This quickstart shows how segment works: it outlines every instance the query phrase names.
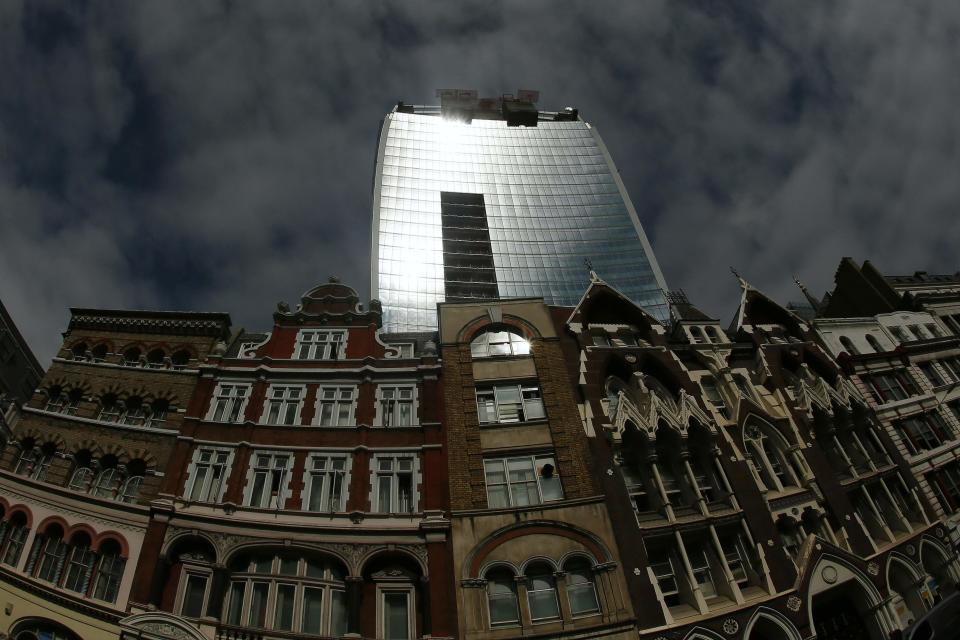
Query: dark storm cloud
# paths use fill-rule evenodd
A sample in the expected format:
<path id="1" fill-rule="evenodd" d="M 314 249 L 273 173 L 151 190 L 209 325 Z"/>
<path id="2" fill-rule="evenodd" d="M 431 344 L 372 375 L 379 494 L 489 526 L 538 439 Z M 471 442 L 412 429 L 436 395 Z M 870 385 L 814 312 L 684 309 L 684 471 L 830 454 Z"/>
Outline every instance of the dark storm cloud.
<path id="1" fill-rule="evenodd" d="M 431 103 L 437 87 L 473 87 L 488 95 L 527 87 L 541 89 L 543 109 L 574 105 L 602 132 L 647 229 L 668 282 L 726 321 L 737 301 L 729 264 L 778 299 L 797 298 L 789 282 L 795 273 L 819 291 L 826 288 L 841 255 L 872 259 L 887 271 L 957 270 L 957 171 L 960 10 L 951 3 L 860 0 L 838 3 L 648 2 L 638 3 L 477 2 L 473 3 L 283 2 L 0 3 L 0 295 L 43 360 L 50 357 L 70 305 L 229 310 L 238 324 L 263 328 L 277 299 L 291 299 L 332 272 L 368 292 L 370 194 L 377 126 L 396 100 Z"/>

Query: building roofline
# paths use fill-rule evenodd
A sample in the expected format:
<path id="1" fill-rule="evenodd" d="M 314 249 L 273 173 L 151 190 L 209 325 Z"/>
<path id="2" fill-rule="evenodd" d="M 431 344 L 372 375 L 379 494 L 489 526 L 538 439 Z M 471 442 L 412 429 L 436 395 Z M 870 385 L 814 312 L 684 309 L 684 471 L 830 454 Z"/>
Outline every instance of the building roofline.
<path id="1" fill-rule="evenodd" d="M 42 378 L 45 374 L 45 370 L 39 362 L 26 340 L 20 331 L 16 323 L 10 315 L 0 299 L 0 314 L 7 329 L 12 335 L 19 348 L 29 364 L 37 375 Z"/>

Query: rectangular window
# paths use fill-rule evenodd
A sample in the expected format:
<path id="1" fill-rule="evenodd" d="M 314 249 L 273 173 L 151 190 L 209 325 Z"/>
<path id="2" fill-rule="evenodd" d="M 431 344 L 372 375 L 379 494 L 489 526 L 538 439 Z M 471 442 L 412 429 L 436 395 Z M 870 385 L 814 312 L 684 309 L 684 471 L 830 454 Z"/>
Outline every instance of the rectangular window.
<path id="1" fill-rule="evenodd" d="M 396 426 L 410 426 L 416 424 L 415 386 L 410 385 L 402 386 L 378 386 L 379 406 L 379 426 L 391 427 Z"/>
<path id="2" fill-rule="evenodd" d="M 229 607 L 227 623 L 231 625 L 238 625 L 242 624 L 243 604 L 245 593 L 245 582 L 232 582 L 230 586 L 229 596 Z"/>
<path id="3" fill-rule="evenodd" d="M 417 458 L 411 455 L 389 456 L 376 455 L 374 459 L 373 472 L 375 476 L 373 486 L 375 493 L 373 504 L 373 511 L 381 513 L 414 513 L 417 509 L 415 494 L 415 478 L 417 471 Z"/>
<path id="4" fill-rule="evenodd" d="M 123 575 L 126 560 L 116 555 L 108 555 L 102 557 L 97 573 L 97 577 L 94 592 L 94 597 L 100 600 L 108 602 L 115 602 L 117 598 Z"/>
<path id="5" fill-rule="evenodd" d="M 749 582 L 748 568 L 751 566 L 749 558 L 748 547 L 742 534 L 738 532 L 722 538 L 721 543 L 727 564 L 736 582 L 742 586 Z"/>
<path id="6" fill-rule="evenodd" d="M 226 384 L 220 383 L 216 389 L 207 419 L 216 422 L 236 423 L 242 421 L 243 413 L 249 393 L 250 384 Z"/>
<path id="7" fill-rule="evenodd" d="M 194 618 L 198 618 L 203 615 L 208 577 L 202 574 L 187 573 L 181 609 L 181 614 L 186 617 Z"/>
<path id="8" fill-rule="evenodd" d="M 932 386 L 937 387 L 945 384 L 945 380 L 940 374 L 935 365 L 934 361 L 928 361 L 917 364 L 921 371 L 928 380 Z"/>
<path id="9" fill-rule="evenodd" d="M 511 384 L 477 389 L 476 394 L 479 420 L 480 424 L 507 423 L 513 423 L 541 419 L 545 417 L 544 407 L 539 387 L 534 384 Z"/>
<path id="10" fill-rule="evenodd" d="M 300 411 L 303 394 L 303 387 L 297 386 L 271 386 L 268 391 L 264 411 L 264 423 L 272 425 L 292 425 L 299 424 Z"/>
<path id="11" fill-rule="evenodd" d="M 706 542 L 697 545 L 697 549 L 687 554 L 691 564 L 691 568 L 695 582 L 699 585 L 701 592 L 705 598 L 710 598 L 716 595 L 716 589 L 714 584 L 708 556 L 706 551 L 703 548 Z"/>
<path id="12" fill-rule="evenodd" d="M 288 631 L 293 631 L 294 609 L 294 605 L 296 590 L 295 584 L 285 584 L 281 583 L 277 585 L 275 605 L 273 621 L 273 628 L 277 630 Z"/>
<path id="13" fill-rule="evenodd" d="M 875 394 L 878 400 L 882 403 L 903 400 L 907 398 L 915 391 L 913 385 L 901 371 L 891 372 L 871 375 L 869 379 L 874 389 Z"/>
<path id="14" fill-rule="evenodd" d="M 317 425 L 322 426 L 354 426 L 354 400 L 356 396 L 356 391 L 354 387 L 341 387 L 322 387 L 318 389 Z"/>
<path id="15" fill-rule="evenodd" d="M 18 525 L 11 525 L 7 536 L 6 545 L 3 556 L 3 563 L 14 567 L 18 564 L 20 556 L 25 545 L 29 530 L 26 526 Z"/>
<path id="16" fill-rule="evenodd" d="M 266 582 L 254 582 L 252 585 L 252 590 L 249 609 L 248 625 L 260 628 L 266 627 L 266 617 L 269 589 L 270 584 Z"/>
<path id="17" fill-rule="evenodd" d="M 289 479 L 289 471 L 292 464 L 292 455 L 288 453 L 254 453 L 250 479 L 250 491 L 247 502 L 247 506 L 259 508 L 281 509 L 284 505 L 286 490 Z"/>
<path id="18" fill-rule="evenodd" d="M 384 640 L 407 640 L 411 638 L 410 624 L 411 620 L 410 601 L 410 591 L 385 591 L 382 595 L 383 636 Z"/>
<path id="19" fill-rule="evenodd" d="M 309 511 L 320 512 L 345 512 L 347 495 L 349 484 L 349 464 L 350 460 L 346 454 L 340 455 L 327 455 L 315 454 L 308 457 L 307 472 L 308 477 L 305 482 L 304 509 Z"/>
<path id="20" fill-rule="evenodd" d="M 322 635 L 322 615 L 323 589 L 306 587 L 304 591 L 302 610 L 302 617 L 301 632 L 307 634 L 318 635 Z"/>
<path id="21" fill-rule="evenodd" d="M 931 450 L 943 444 L 942 431 L 933 421 L 932 414 L 925 414 L 904 419 L 898 425 L 906 445 L 911 454 L 916 454 L 922 451 Z"/>
<path id="22" fill-rule="evenodd" d="M 397 355 L 392 357 L 403 359 L 409 359 L 414 357 L 414 343 L 393 343 L 388 346 L 393 349 L 397 350 Z"/>
<path id="23" fill-rule="evenodd" d="M 226 487 L 225 481 L 229 471 L 229 463 L 232 458 L 232 451 L 208 448 L 203 448 L 195 450 L 191 473 L 187 485 L 187 494 L 191 501 L 208 502 L 219 502 Z"/>
<path id="24" fill-rule="evenodd" d="M 661 592 L 668 607 L 680 604 L 679 587 L 676 576 L 676 571 L 674 567 L 674 562 L 667 549 L 662 549 L 658 550 L 649 550 L 648 555 L 651 569 L 656 579 Z"/>
<path id="25" fill-rule="evenodd" d="M 725 401 L 720 393 L 715 380 L 711 377 L 704 377 L 700 379 L 700 383 L 709 404 L 720 414 L 729 419 L 730 417 Z"/>
<path id="26" fill-rule="evenodd" d="M 960 358 L 954 357 L 943 358 L 940 362 L 951 374 L 954 380 L 960 380 Z"/>
<path id="27" fill-rule="evenodd" d="M 344 360 L 347 340 L 347 330 L 301 330 L 298 335 L 294 353 L 295 359 L 306 360 Z"/>
<path id="28" fill-rule="evenodd" d="M 44 542 L 40 558 L 39 567 L 36 574 L 38 579 L 50 582 L 55 582 L 59 579 L 65 556 L 67 551 L 68 545 L 58 538 L 48 538 Z"/>
<path id="29" fill-rule="evenodd" d="M 534 505 L 563 499 L 563 490 L 556 468 L 556 464 L 553 455 L 535 455 L 507 458 L 485 459 L 484 464 L 488 503 L 488 508 Z"/>

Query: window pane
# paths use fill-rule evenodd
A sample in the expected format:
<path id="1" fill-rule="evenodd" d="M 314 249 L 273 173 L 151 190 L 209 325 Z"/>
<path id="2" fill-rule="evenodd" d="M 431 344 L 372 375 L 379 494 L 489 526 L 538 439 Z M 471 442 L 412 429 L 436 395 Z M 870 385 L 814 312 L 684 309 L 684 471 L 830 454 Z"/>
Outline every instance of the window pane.
<path id="1" fill-rule="evenodd" d="M 289 584 L 281 584 L 277 586 L 277 594 L 275 607 L 273 628 L 280 630 L 292 630 L 293 620 L 293 613 L 295 590 L 295 585 Z"/>
<path id="2" fill-rule="evenodd" d="M 331 595 L 331 621 L 330 634 L 334 637 L 341 637 L 347 633 L 347 608 L 345 591 L 330 591 Z"/>
<path id="3" fill-rule="evenodd" d="M 591 575 L 588 569 L 579 569 L 568 573 L 568 584 L 567 591 L 572 615 L 582 615 L 599 611 L 599 607 Z"/>
<path id="4" fill-rule="evenodd" d="M 384 594 L 384 640 L 410 640 L 409 626 L 408 593 L 389 592 Z"/>
<path id="5" fill-rule="evenodd" d="M 194 574 L 188 574 L 185 591 L 182 609 L 182 614 L 187 617 L 199 617 L 203 615 L 203 608 L 207 577 Z"/>
<path id="6" fill-rule="evenodd" d="M 249 626 L 260 627 L 264 627 L 265 623 L 268 591 L 269 583 L 254 583 L 250 605 L 249 622 Z"/>
<path id="7" fill-rule="evenodd" d="M 512 576 L 499 580 L 490 580 L 488 587 L 489 602 L 491 621 L 492 625 L 514 623 L 519 621 L 519 615 L 518 604 Z"/>
<path id="8" fill-rule="evenodd" d="M 304 588 L 303 613 L 301 632 L 305 633 L 320 635 L 321 631 L 322 600 L 323 590 L 315 588 Z"/>
<path id="9" fill-rule="evenodd" d="M 237 582 L 231 584 L 230 588 L 228 617 L 227 620 L 228 624 L 236 625 L 240 625 L 242 621 L 243 606 L 243 602 L 245 587 L 245 583 Z"/>

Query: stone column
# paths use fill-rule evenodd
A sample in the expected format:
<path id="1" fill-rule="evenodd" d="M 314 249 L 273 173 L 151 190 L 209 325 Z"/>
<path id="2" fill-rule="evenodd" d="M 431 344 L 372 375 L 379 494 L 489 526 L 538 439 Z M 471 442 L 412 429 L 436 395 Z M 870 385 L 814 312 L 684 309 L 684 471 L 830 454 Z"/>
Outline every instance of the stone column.
<path id="1" fill-rule="evenodd" d="M 227 583 L 228 572 L 226 566 L 218 564 L 214 566 L 209 599 L 207 605 L 207 616 L 214 619 L 219 620 L 222 614 L 223 604 Z"/>
<path id="2" fill-rule="evenodd" d="M 347 592 L 348 618 L 348 635 L 358 637 L 361 635 L 361 614 L 362 594 L 364 583 L 362 576 L 349 576 L 346 578 Z"/>

